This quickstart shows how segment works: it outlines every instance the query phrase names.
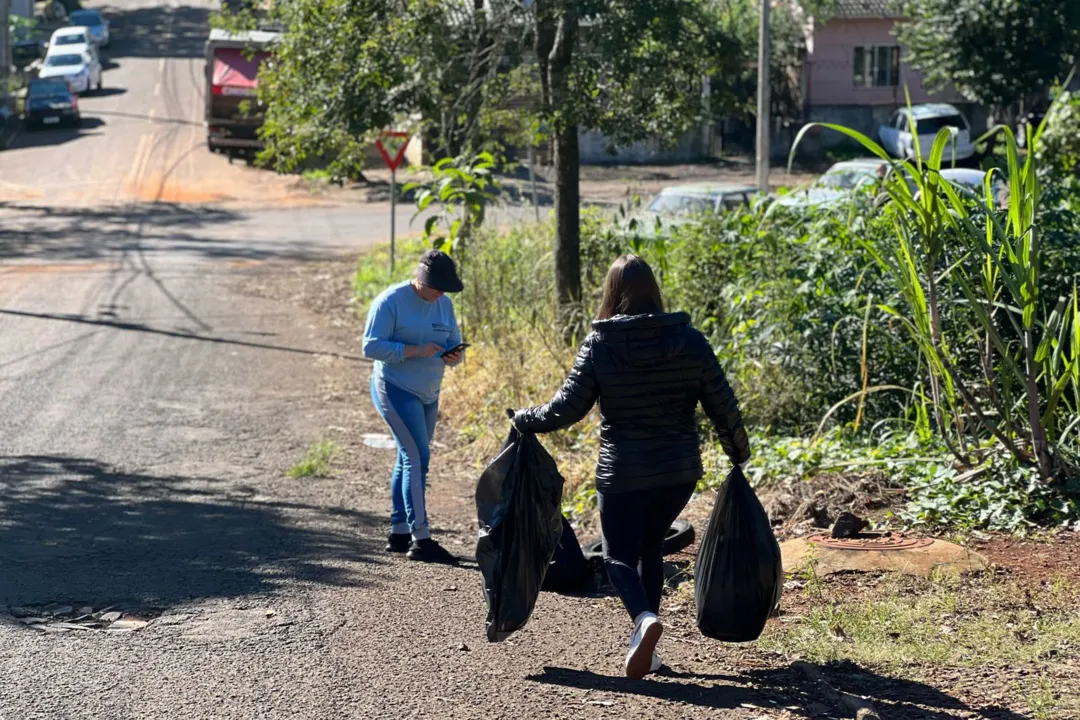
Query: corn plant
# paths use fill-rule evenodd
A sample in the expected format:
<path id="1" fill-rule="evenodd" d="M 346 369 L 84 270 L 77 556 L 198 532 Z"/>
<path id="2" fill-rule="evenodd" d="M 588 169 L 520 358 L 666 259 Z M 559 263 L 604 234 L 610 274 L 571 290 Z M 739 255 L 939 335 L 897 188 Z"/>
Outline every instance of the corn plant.
<path id="1" fill-rule="evenodd" d="M 1075 439 L 1080 423 L 1080 306 L 1075 288 L 1070 297 L 1044 298 L 1040 284 L 1041 254 L 1039 219 L 1041 190 L 1034 152 L 1020 162 L 1015 138 L 1009 128 L 1000 128 L 1006 147 L 1007 204 L 1001 207 L 991 188 L 998 171 L 988 172 L 982 199 L 974 204 L 939 174 L 954 131 L 946 127 L 937 134 L 929 157 L 924 159 L 916 142 L 914 159 L 894 161 L 879 144 L 861 133 L 838 125 L 818 123 L 802 128 L 793 147 L 815 125 L 845 134 L 891 166 L 875 205 L 887 217 L 893 232 L 886 240 L 864 239 L 868 252 L 892 280 L 902 304 L 883 301 L 877 308 L 903 323 L 926 364 L 937 429 L 949 449 L 964 465 L 975 465 L 998 443 L 1020 463 L 1035 466 L 1044 481 L 1077 477 L 1080 442 Z M 1028 143 L 1032 148 L 1042 132 L 1041 126 Z"/>

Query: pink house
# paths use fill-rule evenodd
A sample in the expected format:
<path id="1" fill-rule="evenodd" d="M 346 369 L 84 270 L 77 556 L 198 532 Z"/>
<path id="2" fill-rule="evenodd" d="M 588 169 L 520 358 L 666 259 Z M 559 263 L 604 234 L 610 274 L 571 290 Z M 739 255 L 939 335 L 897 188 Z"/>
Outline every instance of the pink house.
<path id="1" fill-rule="evenodd" d="M 810 21 L 807 30 L 807 51 L 804 66 L 803 101 L 806 120 L 840 123 L 859 130 L 876 138 L 877 127 L 888 118 L 897 107 L 905 104 L 905 84 L 913 104 L 929 102 L 947 102 L 958 106 L 977 129 L 985 126 L 985 113 L 951 90 L 933 94 L 924 86 L 920 74 L 904 63 L 904 53 L 892 31 L 896 23 L 905 19 L 893 11 L 889 0 L 838 0 L 836 11 L 826 22 Z M 821 144 L 828 145 L 844 141 L 834 133 L 824 133 L 820 138 Z"/>

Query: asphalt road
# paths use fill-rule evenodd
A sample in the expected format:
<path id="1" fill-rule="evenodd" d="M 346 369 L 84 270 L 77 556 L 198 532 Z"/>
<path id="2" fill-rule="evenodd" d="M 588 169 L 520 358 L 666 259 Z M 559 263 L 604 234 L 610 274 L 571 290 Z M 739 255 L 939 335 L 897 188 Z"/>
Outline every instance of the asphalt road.
<path id="1" fill-rule="evenodd" d="M 388 473 L 394 453 L 346 441 L 336 476 L 293 480 L 285 472 L 315 440 L 383 430 L 370 404 L 355 325 L 342 327 L 281 297 L 241 291 L 239 286 L 291 277 L 299 263 L 357 250 L 388 235 L 385 205 L 326 206 L 287 179 L 232 164 L 206 152 L 201 121 L 201 68 L 209 5 L 123 1 L 107 10 L 117 32 L 104 81 L 108 92 L 84 99 L 85 129 L 19 133 L 0 155 L 0 668 L 0 720 L 239 719 L 628 717 L 804 717 L 766 708 L 812 700 L 784 694 L 785 671 L 762 670 L 739 680 L 715 648 L 703 648 L 688 616 L 672 626 L 670 654 L 699 675 L 633 685 L 617 677 L 629 625 L 615 599 L 542 596 L 533 623 L 506 644 L 484 642 L 484 604 L 476 570 L 421 567 L 381 553 Z M 466 558 L 474 541 L 471 475 L 452 477 L 439 462 L 431 480 L 436 533 Z M 138 631 L 34 627 L 62 606 L 124 613 L 151 623 Z"/>

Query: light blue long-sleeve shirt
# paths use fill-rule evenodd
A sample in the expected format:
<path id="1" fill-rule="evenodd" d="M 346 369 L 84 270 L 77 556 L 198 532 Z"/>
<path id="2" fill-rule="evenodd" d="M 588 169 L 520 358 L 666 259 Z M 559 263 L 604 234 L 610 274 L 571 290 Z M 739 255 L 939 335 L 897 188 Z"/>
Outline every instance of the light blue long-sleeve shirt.
<path id="1" fill-rule="evenodd" d="M 461 342 L 451 299 L 445 295 L 433 302 L 424 301 L 408 281 L 391 286 L 376 298 L 369 309 L 364 335 L 363 352 L 365 356 L 375 361 L 375 378 L 391 384 L 415 395 L 426 404 L 437 402 L 446 364 L 439 354 L 429 358 L 405 358 L 405 345 L 421 345 L 434 342 L 444 349 L 451 349 Z"/>

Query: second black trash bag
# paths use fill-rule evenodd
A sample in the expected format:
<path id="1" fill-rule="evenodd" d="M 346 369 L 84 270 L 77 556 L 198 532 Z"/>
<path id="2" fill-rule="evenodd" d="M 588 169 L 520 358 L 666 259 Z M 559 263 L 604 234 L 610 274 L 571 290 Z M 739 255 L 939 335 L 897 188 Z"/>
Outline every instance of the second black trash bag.
<path id="1" fill-rule="evenodd" d="M 561 536 L 548 567 L 543 583 L 542 590 L 560 593 L 583 593 L 588 591 L 594 582 L 595 574 L 584 555 L 572 526 L 563 515 Z"/>
<path id="2" fill-rule="evenodd" d="M 747 642 L 759 638 L 769 616 L 779 603 L 783 585 L 783 574 L 780 549 L 762 505 L 740 469 L 736 466 L 729 474 L 718 494 L 695 563 L 695 593 L 698 629 L 706 636 L 727 642 Z"/>
<path id="3" fill-rule="evenodd" d="M 539 596 L 547 568 L 562 534 L 561 496 L 564 481 L 554 461 L 533 434 L 521 434 L 513 428 L 502 450 L 481 475 L 475 495 L 479 528 L 476 556 L 483 577 L 485 597 L 488 605 L 487 636 L 490 642 L 501 641 L 526 624 Z"/>

